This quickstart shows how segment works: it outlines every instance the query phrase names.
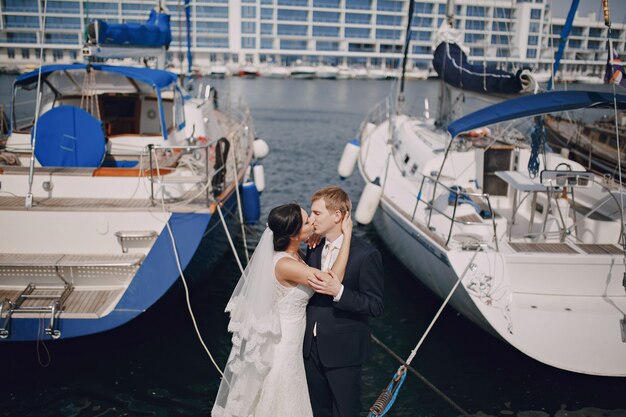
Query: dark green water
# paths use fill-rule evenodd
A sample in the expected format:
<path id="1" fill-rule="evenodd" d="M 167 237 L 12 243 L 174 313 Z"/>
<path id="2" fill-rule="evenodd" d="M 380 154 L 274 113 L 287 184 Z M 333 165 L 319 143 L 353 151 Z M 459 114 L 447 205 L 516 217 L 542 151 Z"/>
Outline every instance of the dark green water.
<path id="1" fill-rule="evenodd" d="M 208 416 L 220 380 L 196 338 L 180 288 L 171 293 L 157 306 L 126 326 L 88 339 L 45 344 L 50 356 L 45 355 L 44 345 L 29 343 L 13 345 L 0 344 L 3 371 L 0 380 L 0 416 Z M 551 416 L 626 416 L 626 379 L 584 376 L 548 367 L 526 356 L 478 328 L 452 310 L 445 310 L 413 362 L 414 367 L 460 406 L 473 415 L 534 417 Z M 372 81 L 244 80 L 236 78 L 212 81 L 222 94 L 242 95 L 250 105 L 258 135 L 266 139 L 272 151 L 264 161 L 267 187 L 262 197 L 264 218 L 273 205 L 295 201 L 307 206 L 310 194 L 321 186 L 339 182 L 336 167 L 345 142 L 353 138 L 364 116 L 374 104 L 387 96 L 392 86 L 390 82 Z M 373 228 L 358 226 L 355 231 L 381 249 L 386 273 L 385 315 L 372 322 L 373 333 L 405 359 L 428 325 L 441 303 L 406 270 L 383 245 Z M 230 349 L 230 339 L 226 331 L 227 317 L 222 311 L 240 274 L 233 256 L 227 253 L 219 267 L 192 289 L 192 303 L 203 336 L 221 367 Z M 389 416 L 458 416 L 458 412 L 410 373 Z M 374 347 L 374 357 L 364 371 L 364 409 L 368 408 L 399 366 L 382 348 Z M 417 96 L 429 96 L 434 104 L 438 86 L 434 81 L 407 83 L 407 103 L 418 101 Z M 356 201 L 363 186 L 360 176 L 356 175 L 341 183 Z M 0 103 L 8 103 L 8 77 L 0 77 Z"/>

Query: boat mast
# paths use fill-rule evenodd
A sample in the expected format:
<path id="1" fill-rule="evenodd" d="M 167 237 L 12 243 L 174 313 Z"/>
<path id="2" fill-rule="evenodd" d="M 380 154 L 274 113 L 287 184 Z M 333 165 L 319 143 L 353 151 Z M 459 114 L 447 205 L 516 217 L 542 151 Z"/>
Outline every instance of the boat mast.
<path id="1" fill-rule="evenodd" d="M 402 69 L 401 76 L 400 84 L 400 88 L 398 96 L 398 103 L 404 102 L 404 89 L 406 68 L 409 46 L 411 38 L 411 26 L 413 17 L 414 5 L 414 0 L 410 0 L 409 5 L 407 19 L 407 23 L 405 37 L 405 41 L 403 53 Z"/>
<path id="2" fill-rule="evenodd" d="M 568 15 L 567 19 L 564 25 L 561 33 L 559 47 L 557 52 L 555 56 L 555 60 L 552 73 L 547 87 L 548 91 L 552 90 L 553 84 L 553 80 L 558 70 L 561 58 L 566 45 L 576 12 L 577 8 L 578 8 L 579 0 L 572 0 L 572 2 Z"/>
<path id="3" fill-rule="evenodd" d="M 450 91 L 443 78 L 443 76 L 440 76 L 438 107 L 438 111 L 436 124 L 441 126 L 447 124 L 449 118 L 450 104 L 451 100 Z M 454 26 L 454 0 L 447 0 L 446 7 L 446 20 L 452 29 Z"/>

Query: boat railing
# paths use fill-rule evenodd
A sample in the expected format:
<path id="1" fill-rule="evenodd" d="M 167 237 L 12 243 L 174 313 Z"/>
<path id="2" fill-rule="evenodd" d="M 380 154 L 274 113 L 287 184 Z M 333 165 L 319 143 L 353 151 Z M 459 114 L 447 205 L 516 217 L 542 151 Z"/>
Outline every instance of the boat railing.
<path id="1" fill-rule="evenodd" d="M 497 238 L 495 217 L 490 199 L 490 195 L 486 193 L 471 192 L 464 190 L 454 189 L 428 176 L 423 176 L 418 193 L 416 197 L 416 201 L 411 218 L 412 223 L 414 221 L 419 203 L 422 202 L 428 207 L 428 220 L 426 225 L 430 230 L 430 225 L 433 211 L 434 211 L 451 221 L 445 244 L 447 246 L 451 238 L 455 223 L 460 224 L 474 226 L 492 226 L 493 230 L 493 234 L 492 238 L 495 243 L 496 251 L 499 251 L 498 239 Z M 482 221 L 479 222 L 466 220 L 459 220 L 456 216 L 458 207 L 460 203 L 459 198 L 461 195 L 471 197 L 476 197 L 484 199 L 488 207 L 491 220 L 491 225 Z M 455 196 L 453 208 L 452 216 L 439 209 L 432 203 L 422 198 L 424 185 L 427 181 L 432 184 L 436 184 Z"/>

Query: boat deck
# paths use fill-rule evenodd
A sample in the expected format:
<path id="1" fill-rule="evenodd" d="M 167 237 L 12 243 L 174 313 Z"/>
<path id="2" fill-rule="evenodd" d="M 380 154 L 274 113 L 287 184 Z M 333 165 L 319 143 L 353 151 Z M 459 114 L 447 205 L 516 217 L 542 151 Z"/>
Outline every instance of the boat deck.
<path id="1" fill-rule="evenodd" d="M 508 242 L 508 244 L 516 253 L 540 253 L 563 254 L 577 254 L 600 255 L 621 255 L 625 252 L 621 248 L 613 244 L 583 244 L 553 243 L 528 243 Z"/>

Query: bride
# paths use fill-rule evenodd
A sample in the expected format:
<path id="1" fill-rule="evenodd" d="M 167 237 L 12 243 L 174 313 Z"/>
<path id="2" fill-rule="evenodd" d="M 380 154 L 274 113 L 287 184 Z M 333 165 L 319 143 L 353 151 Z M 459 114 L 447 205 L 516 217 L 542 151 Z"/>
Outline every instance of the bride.
<path id="1" fill-rule="evenodd" d="M 287 416 L 312 417 L 302 353 L 306 318 L 306 306 L 314 291 L 309 287 L 307 278 L 320 271 L 305 265 L 299 250 L 300 243 L 311 236 L 313 227 L 305 210 L 294 202 L 273 208 L 269 213 L 268 225 L 226 308 L 231 317 L 228 329 L 232 334 L 232 347 L 212 412 L 212 417 L 282 417 Z M 344 275 L 348 259 L 352 229 L 352 222 L 348 212 L 341 223 L 344 240 L 331 272 L 341 281 Z"/>

